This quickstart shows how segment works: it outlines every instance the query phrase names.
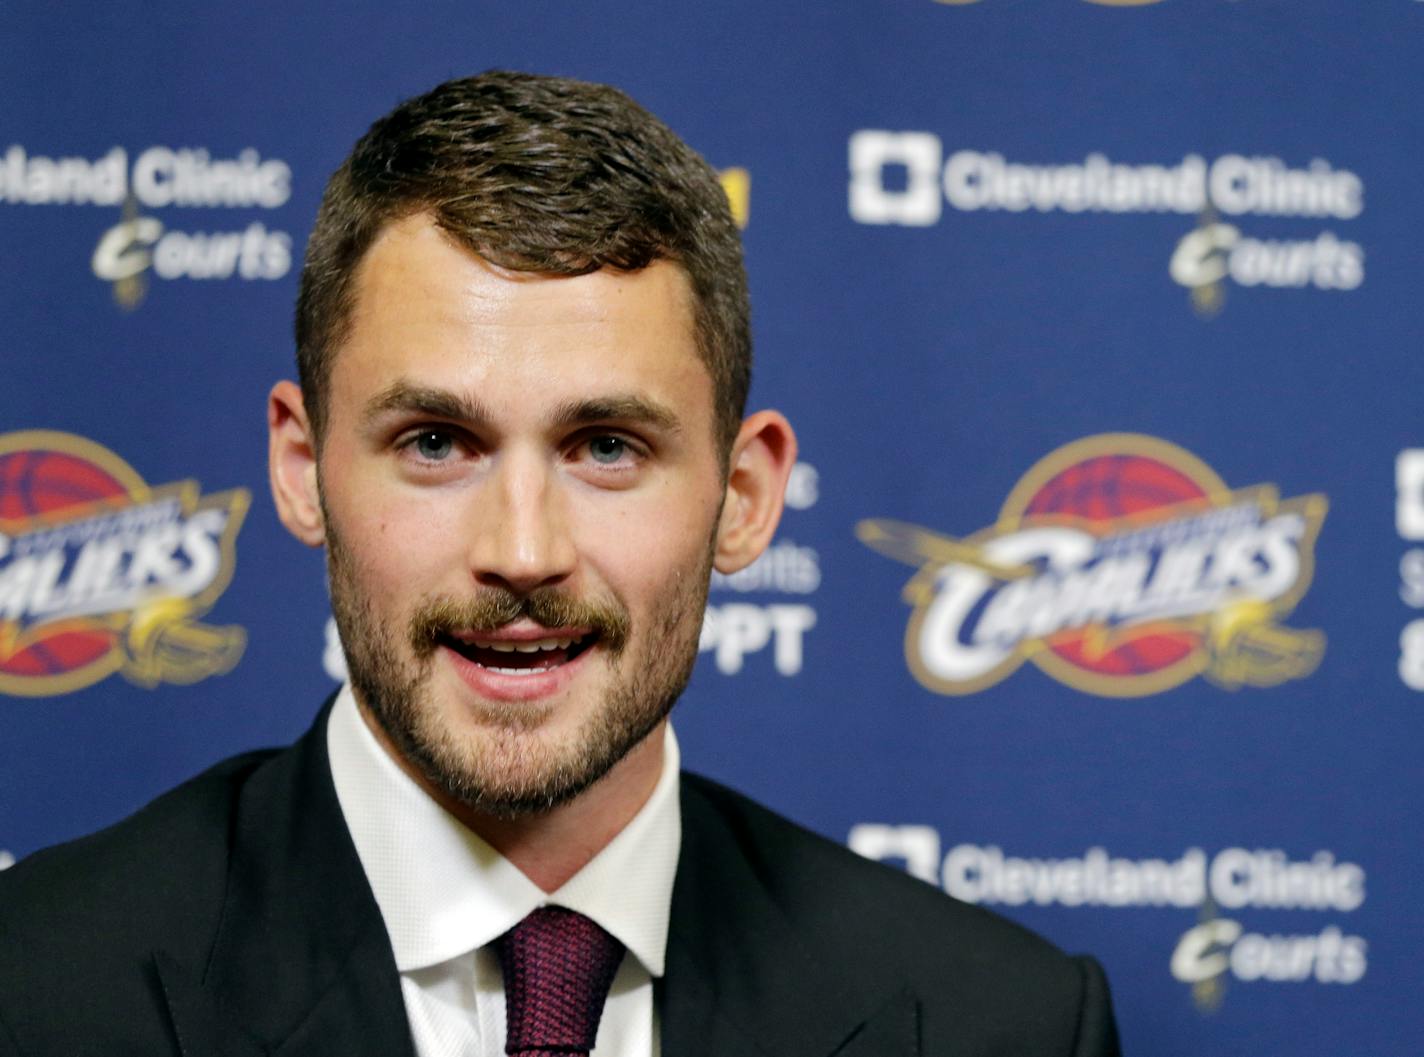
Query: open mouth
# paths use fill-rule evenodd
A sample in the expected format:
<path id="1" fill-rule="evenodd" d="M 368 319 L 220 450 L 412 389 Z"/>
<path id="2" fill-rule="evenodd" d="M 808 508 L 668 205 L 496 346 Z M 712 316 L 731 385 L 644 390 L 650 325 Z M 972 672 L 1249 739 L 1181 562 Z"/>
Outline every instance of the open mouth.
<path id="1" fill-rule="evenodd" d="M 502 675 L 525 676 L 548 672 L 572 661 L 596 642 L 599 636 L 593 632 L 570 636 L 553 636 L 523 641 L 482 636 L 477 633 L 441 633 L 436 641 L 476 665 Z"/>

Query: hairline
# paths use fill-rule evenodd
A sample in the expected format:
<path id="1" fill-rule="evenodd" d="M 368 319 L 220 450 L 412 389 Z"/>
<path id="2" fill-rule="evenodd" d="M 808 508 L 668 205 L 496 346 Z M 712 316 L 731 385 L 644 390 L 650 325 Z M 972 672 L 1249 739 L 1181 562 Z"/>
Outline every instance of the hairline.
<path id="1" fill-rule="evenodd" d="M 395 208 L 376 226 L 361 254 L 348 271 L 337 295 L 339 309 L 322 341 L 316 361 L 321 377 L 315 386 L 321 404 L 314 415 L 311 407 L 305 407 L 313 434 L 313 449 L 319 460 L 324 447 L 329 424 L 331 382 L 337 358 L 350 337 L 357 309 L 357 294 L 372 251 L 396 224 L 423 214 L 450 245 L 479 259 L 484 265 L 501 273 L 537 280 L 567 279 L 604 271 L 627 275 L 640 274 L 663 260 L 675 267 L 682 278 L 680 295 L 693 347 L 693 355 L 709 382 L 712 437 L 723 478 L 729 477 L 731 453 L 743 415 L 733 422 L 723 416 L 721 387 L 712 366 L 713 352 L 704 346 L 703 328 L 698 325 L 698 311 L 701 301 L 695 292 L 691 274 L 679 257 L 660 253 L 640 269 L 621 269 L 604 264 L 581 272 L 549 272 L 512 268 L 494 261 L 440 221 L 438 209 L 426 202 L 410 202 L 406 208 Z M 305 386 L 301 387 L 304 405 L 310 396 Z"/>

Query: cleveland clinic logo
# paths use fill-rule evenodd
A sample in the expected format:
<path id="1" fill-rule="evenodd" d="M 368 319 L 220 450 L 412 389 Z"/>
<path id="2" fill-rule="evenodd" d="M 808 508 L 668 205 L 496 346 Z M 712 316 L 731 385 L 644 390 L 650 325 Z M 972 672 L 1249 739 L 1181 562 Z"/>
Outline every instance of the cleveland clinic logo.
<path id="1" fill-rule="evenodd" d="M 235 540 L 251 498 L 244 488 L 204 495 L 192 480 L 152 488 L 116 454 L 84 438 L 49 430 L 0 434 L 0 695 L 49 696 L 81 690 L 116 672 L 148 689 L 165 682 L 186 684 L 229 671 L 242 656 L 247 637 L 241 627 L 208 625 L 199 621 L 226 589 L 235 567 Z"/>
<path id="2" fill-rule="evenodd" d="M 1280 624 L 1304 595 L 1313 574 L 1315 542 L 1327 509 L 1326 497 L 1316 494 L 1282 499 L 1272 484 L 1232 489 L 1194 455 L 1163 440 L 1136 434 L 1103 434 L 1067 444 L 1042 459 L 1015 485 L 993 525 L 962 539 L 890 519 L 863 520 L 856 528 L 859 539 L 877 552 L 918 569 L 902 593 L 913 609 L 904 640 L 907 661 L 915 677 L 930 690 L 949 695 L 971 694 L 996 684 L 1028 661 L 1065 685 L 1099 696 L 1128 697 L 1161 693 L 1200 675 L 1228 689 L 1270 686 L 1311 674 L 1323 655 L 1326 640 L 1320 631 L 1290 629 Z"/>
<path id="3" fill-rule="evenodd" d="M 11 144 L 0 157 L 0 203 L 29 206 L 81 206 L 120 207 L 120 220 L 100 233 L 89 260 L 94 277 L 112 284 L 116 302 L 124 308 L 135 308 L 145 297 L 150 277 L 162 280 L 277 280 L 289 273 L 293 262 L 292 239 L 288 232 L 270 229 L 261 219 L 199 231 L 154 214 L 161 210 L 276 210 L 290 200 L 292 172 L 285 160 L 264 157 L 250 146 L 225 157 L 202 147 L 151 146 L 134 155 L 118 145 L 96 158 L 31 154 L 23 145 Z"/>
<path id="4" fill-rule="evenodd" d="M 850 828 L 848 847 L 872 860 L 902 862 L 907 872 L 965 902 L 984 906 L 1090 908 L 1122 913 L 1144 908 L 1194 910 L 1196 921 L 1170 941 L 1144 922 L 1133 931 L 1160 952 L 1161 964 L 1175 981 L 1188 986 L 1193 1002 L 1204 1015 L 1218 1011 L 1230 984 L 1351 986 L 1367 975 L 1369 942 L 1355 932 L 1350 920 L 1366 903 L 1367 881 L 1365 868 L 1322 847 L 1307 855 L 1291 855 L 1284 848 L 1231 846 L 1210 853 L 1204 847 L 1188 847 L 1175 857 L 1128 858 L 1096 845 L 1080 853 L 1047 857 L 1017 854 L 993 844 L 957 843 L 947 848 L 938 829 L 919 823 L 863 822 Z"/>
<path id="5" fill-rule="evenodd" d="M 1318 156 L 1298 165 L 1269 154 L 1224 154 L 1211 160 L 1194 152 L 1167 163 L 1125 163 L 1098 152 L 1067 162 L 1023 162 L 992 151 L 972 149 L 947 150 L 940 137 L 931 132 L 864 129 L 850 135 L 848 206 L 850 217 L 859 224 L 928 227 L 939 224 L 946 208 L 962 213 L 1176 215 L 1195 221 L 1177 240 L 1166 260 L 1168 277 L 1188 290 L 1199 313 L 1208 317 L 1221 309 L 1227 283 L 1246 288 L 1350 291 L 1363 285 L 1365 253 L 1361 245 L 1342 234 L 1339 226 L 1359 218 L 1364 209 L 1364 183 L 1358 174 Z M 1284 237 L 1251 229 L 1284 220 L 1329 224 L 1303 238 L 1297 230 Z"/>

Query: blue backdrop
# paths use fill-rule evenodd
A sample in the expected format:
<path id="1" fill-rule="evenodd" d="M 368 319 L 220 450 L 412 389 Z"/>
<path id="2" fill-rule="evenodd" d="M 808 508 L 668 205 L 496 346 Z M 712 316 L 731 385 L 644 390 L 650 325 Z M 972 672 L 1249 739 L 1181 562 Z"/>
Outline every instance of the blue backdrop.
<path id="1" fill-rule="evenodd" d="M 15 5 L 5 12 L 0 186 L 0 863 L 115 820 L 224 754 L 295 737 L 335 683 L 321 560 L 285 536 L 267 498 L 263 401 L 270 382 L 293 373 L 289 329 L 300 254 L 326 177 L 374 116 L 444 78 L 501 66 L 611 81 L 664 118 L 720 169 L 744 224 L 759 357 L 752 404 L 784 409 L 803 440 L 790 508 L 769 558 L 713 588 L 698 674 L 676 717 L 686 760 L 828 834 L 1102 959 L 1113 982 L 1126 1050 L 1153 1056 L 1415 1054 L 1421 1031 L 1424 619 L 1424 370 L 1417 279 L 1424 265 L 1424 3 L 1236 0 L 895 0 L 876 4 L 428 3 L 321 2 L 293 5 Z"/>

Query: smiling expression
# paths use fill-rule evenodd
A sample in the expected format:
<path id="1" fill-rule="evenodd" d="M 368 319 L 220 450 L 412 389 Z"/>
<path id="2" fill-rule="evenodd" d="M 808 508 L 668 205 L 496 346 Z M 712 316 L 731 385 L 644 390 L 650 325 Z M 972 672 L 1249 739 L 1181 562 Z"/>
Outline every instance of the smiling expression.
<path id="1" fill-rule="evenodd" d="M 357 276 L 351 328 L 334 362 L 319 473 L 333 604 L 357 698 L 402 756 L 436 788 L 459 802 L 506 818 L 546 809 L 586 789 L 657 728 L 688 679 L 696 653 L 725 482 L 713 424 L 713 383 L 696 350 L 687 280 L 678 265 L 661 260 L 638 272 L 546 277 L 498 269 L 457 244 L 422 216 L 391 223 L 365 256 Z"/>

